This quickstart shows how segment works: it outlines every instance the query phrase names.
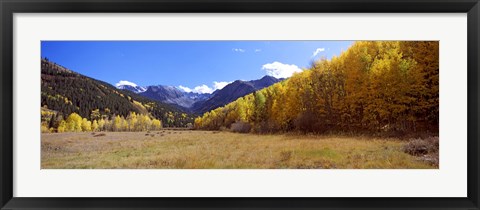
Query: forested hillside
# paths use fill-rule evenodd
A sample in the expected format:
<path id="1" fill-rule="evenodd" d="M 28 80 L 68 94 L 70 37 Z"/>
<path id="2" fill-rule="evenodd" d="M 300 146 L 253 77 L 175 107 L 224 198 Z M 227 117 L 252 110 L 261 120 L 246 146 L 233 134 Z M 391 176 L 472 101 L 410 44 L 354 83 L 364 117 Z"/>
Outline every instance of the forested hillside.
<path id="1" fill-rule="evenodd" d="M 107 83 L 84 76 L 45 59 L 41 59 L 41 95 L 42 117 L 42 125 L 55 131 L 62 120 L 66 120 L 73 113 L 79 114 L 80 119 L 84 118 L 89 121 L 110 120 L 113 122 L 116 116 L 125 119 L 133 113 L 148 117 L 154 119 L 159 119 L 164 127 L 185 127 L 193 122 L 193 117 L 172 106 L 148 99 L 128 91 L 123 90 L 119 90 Z"/>
<path id="2" fill-rule="evenodd" d="M 340 55 L 329 60 L 323 59 L 314 62 L 310 69 L 294 75 L 290 78 L 274 85 L 245 96 L 229 104 L 206 113 L 201 117 L 195 118 L 195 127 L 199 129 L 207 129 L 212 130 L 228 128 L 235 131 L 250 132 L 279 132 L 296 131 L 322 133 L 330 131 L 357 132 L 367 132 L 371 133 L 390 132 L 396 135 L 401 135 L 407 132 L 427 132 L 438 133 L 439 117 L 439 42 L 433 41 L 417 42 L 401 41 L 358 41 Z"/>

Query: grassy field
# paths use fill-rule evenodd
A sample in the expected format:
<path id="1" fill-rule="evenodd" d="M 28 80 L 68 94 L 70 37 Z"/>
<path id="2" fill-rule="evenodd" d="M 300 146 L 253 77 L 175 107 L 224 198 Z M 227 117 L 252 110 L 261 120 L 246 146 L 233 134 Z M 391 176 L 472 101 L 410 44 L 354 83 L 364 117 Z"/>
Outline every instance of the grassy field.
<path id="1" fill-rule="evenodd" d="M 149 168 L 164 169 L 168 168 L 177 169 L 261 169 L 314 168 L 318 169 L 329 168 L 355 169 L 360 168 L 385 169 L 400 168 L 438 168 L 401 151 L 406 142 L 393 139 L 380 139 L 368 137 L 313 136 L 285 135 L 265 135 L 241 134 L 226 132 L 199 131 L 189 130 L 164 130 L 152 132 L 107 132 L 105 136 L 95 136 L 91 133 L 62 133 L 42 134 L 41 154 L 42 156 L 41 165 L 43 169 L 88 168 L 137 168 L 144 169 Z"/>

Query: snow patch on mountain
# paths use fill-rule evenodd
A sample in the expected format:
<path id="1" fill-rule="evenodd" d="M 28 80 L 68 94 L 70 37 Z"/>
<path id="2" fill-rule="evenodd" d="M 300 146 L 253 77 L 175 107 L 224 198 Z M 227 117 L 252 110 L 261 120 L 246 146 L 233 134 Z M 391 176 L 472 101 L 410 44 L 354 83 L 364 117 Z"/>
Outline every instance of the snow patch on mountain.
<path id="1" fill-rule="evenodd" d="M 147 89 L 147 88 L 139 86 L 136 84 L 132 82 L 124 80 L 122 80 L 115 84 L 115 85 L 117 89 L 127 90 L 131 91 L 135 93 L 141 93 L 146 91 Z"/>
<path id="2" fill-rule="evenodd" d="M 116 87 L 123 86 L 134 86 L 132 87 L 138 86 L 138 85 L 132 82 L 124 80 L 120 80 L 117 84 L 116 82 Z"/>

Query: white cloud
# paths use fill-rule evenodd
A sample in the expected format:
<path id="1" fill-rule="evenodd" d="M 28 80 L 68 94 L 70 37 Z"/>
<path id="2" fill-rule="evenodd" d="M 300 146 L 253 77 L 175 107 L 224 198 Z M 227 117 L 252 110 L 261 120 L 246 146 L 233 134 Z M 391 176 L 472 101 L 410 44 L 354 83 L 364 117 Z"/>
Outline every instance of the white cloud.
<path id="1" fill-rule="evenodd" d="M 206 85 L 202 85 L 200 86 L 196 86 L 192 91 L 192 92 L 197 93 L 202 93 L 200 94 L 207 93 L 212 93 L 214 90 Z"/>
<path id="2" fill-rule="evenodd" d="M 265 70 L 267 75 L 272 76 L 278 78 L 286 78 L 290 77 L 296 72 L 302 72 L 302 68 L 301 70 L 298 66 L 291 64 L 284 64 L 277 61 L 276 61 L 272 63 L 264 64 L 262 67 L 263 70 Z"/>
<path id="3" fill-rule="evenodd" d="M 235 52 L 245 53 L 243 52 L 247 51 L 245 49 L 237 48 L 236 48 L 231 49 Z"/>
<path id="4" fill-rule="evenodd" d="M 117 84 L 116 82 L 116 87 L 123 86 L 121 85 L 126 85 L 133 86 L 133 87 L 137 86 L 135 83 L 124 80 L 119 81 Z"/>
<path id="5" fill-rule="evenodd" d="M 227 85 L 231 83 L 232 82 L 220 82 L 214 81 L 213 83 L 213 87 L 210 87 L 204 84 L 199 86 L 194 87 L 193 89 L 181 85 L 177 87 L 185 92 L 190 92 L 203 94 L 206 93 L 213 93 L 215 90 L 224 88 Z"/>
<path id="6" fill-rule="evenodd" d="M 214 90 L 221 89 L 225 87 L 227 85 L 231 83 L 232 82 L 218 82 L 214 81 L 213 84 L 214 82 Z"/>
<path id="7" fill-rule="evenodd" d="M 263 50 L 259 49 L 256 49 L 253 51 L 257 52 L 261 52 Z"/>
<path id="8" fill-rule="evenodd" d="M 320 52 L 324 52 L 325 50 L 325 48 L 318 48 L 313 52 L 312 57 L 313 57 L 317 56 Z"/>
<path id="9" fill-rule="evenodd" d="M 184 86 L 180 85 L 178 88 L 185 92 L 192 92 L 192 89 L 189 88 Z"/>

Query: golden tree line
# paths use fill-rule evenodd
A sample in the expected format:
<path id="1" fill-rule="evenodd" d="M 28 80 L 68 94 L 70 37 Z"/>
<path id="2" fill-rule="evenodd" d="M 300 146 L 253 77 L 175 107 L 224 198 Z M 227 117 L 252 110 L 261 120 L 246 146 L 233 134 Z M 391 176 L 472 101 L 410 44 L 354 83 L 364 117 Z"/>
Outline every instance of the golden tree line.
<path id="1" fill-rule="evenodd" d="M 156 119 L 152 119 L 148 114 L 138 114 L 134 112 L 130 112 L 126 118 L 119 115 L 115 115 L 110 118 L 100 117 L 91 121 L 86 118 L 82 118 L 79 114 L 75 113 L 70 114 L 65 120 L 61 119 L 56 122 L 53 116 L 50 121 L 42 123 L 42 132 L 76 132 L 99 131 L 112 131 L 116 132 L 121 131 L 141 131 L 158 130 L 162 128 L 162 124 L 160 120 Z"/>
<path id="2" fill-rule="evenodd" d="M 314 62 L 310 68 L 294 75 L 286 80 L 240 98 L 229 104 L 206 113 L 202 116 L 195 119 L 195 128 L 212 130 L 221 129 L 230 129 L 236 131 L 251 132 L 285 132 L 295 130 L 299 131 L 320 133 L 332 130 L 350 132 L 364 131 L 371 132 L 393 131 L 398 132 L 438 132 L 439 114 L 439 42 L 433 41 L 357 41 L 350 48 L 331 60 L 321 59 Z"/>

